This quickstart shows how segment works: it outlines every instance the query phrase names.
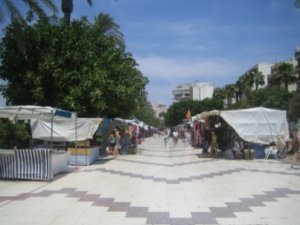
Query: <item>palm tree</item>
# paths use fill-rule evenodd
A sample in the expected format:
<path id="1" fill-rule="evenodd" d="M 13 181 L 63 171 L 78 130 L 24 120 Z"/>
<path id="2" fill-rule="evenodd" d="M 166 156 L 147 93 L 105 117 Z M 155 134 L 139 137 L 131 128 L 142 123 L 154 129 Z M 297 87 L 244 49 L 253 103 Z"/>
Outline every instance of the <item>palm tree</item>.
<path id="1" fill-rule="evenodd" d="M 73 12 L 73 0 L 61 0 L 61 10 L 63 11 L 65 19 L 68 25 L 69 23 L 70 25 L 72 10 Z M 88 3 L 91 7 L 92 5 L 92 0 L 87 0 Z"/>
<path id="2" fill-rule="evenodd" d="M 238 79 L 240 80 L 236 81 L 235 86 L 234 84 L 235 92 L 236 102 L 240 101 L 242 97 L 244 90 L 244 86 L 242 82 L 242 79 Z"/>
<path id="3" fill-rule="evenodd" d="M 24 43 L 23 29 L 26 25 L 27 27 L 27 22 L 31 22 L 32 18 L 36 15 L 40 20 L 48 21 L 48 18 L 44 10 L 44 6 L 45 7 L 53 11 L 54 16 L 57 11 L 57 9 L 55 5 L 52 0 L 42 0 L 38 2 L 39 1 L 33 0 L 23 0 L 24 4 L 25 3 L 29 10 L 27 13 L 27 18 L 25 19 L 20 10 L 17 3 L 19 1 L 5 0 L 0 0 L 1 4 L 0 5 L 0 23 L 4 22 L 6 16 L 9 16 L 11 21 L 12 21 L 12 28 L 17 38 L 17 44 L 20 50 L 23 51 L 26 49 L 26 43 Z"/>
<path id="4" fill-rule="evenodd" d="M 26 21 L 23 16 L 18 7 L 17 6 L 17 0 L 16 1 L 8 0 L 1 0 L 0 13 L 0 23 L 1 23 L 5 20 L 5 15 L 9 15 L 11 20 L 16 22 L 21 25 L 26 25 Z M 36 14 L 39 19 L 47 19 L 47 16 L 44 10 L 43 11 L 43 6 L 45 6 L 49 9 L 55 14 L 57 11 L 57 9 L 55 5 L 52 0 L 42 0 L 38 2 L 39 1 L 33 0 L 23 0 L 23 2 L 27 5 L 30 10 L 31 15 L 32 14 Z"/>
<path id="5" fill-rule="evenodd" d="M 115 44 L 122 49 L 126 48 L 125 47 L 125 42 L 123 38 L 123 34 L 120 31 L 120 27 L 109 14 L 105 14 L 101 13 L 95 18 L 95 28 L 99 34 L 101 34 L 111 39 L 114 43 Z"/>
<path id="6" fill-rule="evenodd" d="M 265 84 L 264 77 L 263 73 L 259 71 L 258 70 L 257 68 L 255 69 L 254 70 L 250 72 L 252 77 L 253 77 L 253 82 L 255 85 L 255 90 L 258 90 L 258 86 L 260 85 L 264 85 Z"/>
<path id="7" fill-rule="evenodd" d="M 227 105 L 229 106 L 232 105 L 232 98 L 233 98 L 235 93 L 235 89 L 234 84 L 227 84 L 224 89 L 227 101 Z"/>
<path id="8" fill-rule="evenodd" d="M 221 88 L 215 88 L 213 94 L 213 98 L 222 100 L 223 101 L 224 101 L 226 97 L 225 92 L 225 90 Z"/>
<path id="9" fill-rule="evenodd" d="M 286 91 L 287 90 L 288 92 L 288 85 L 294 83 L 297 79 L 297 75 L 295 71 L 294 66 L 290 63 L 283 63 L 278 67 L 278 71 L 276 75 L 276 78 L 279 80 L 280 84 L 283 83 Z"/>

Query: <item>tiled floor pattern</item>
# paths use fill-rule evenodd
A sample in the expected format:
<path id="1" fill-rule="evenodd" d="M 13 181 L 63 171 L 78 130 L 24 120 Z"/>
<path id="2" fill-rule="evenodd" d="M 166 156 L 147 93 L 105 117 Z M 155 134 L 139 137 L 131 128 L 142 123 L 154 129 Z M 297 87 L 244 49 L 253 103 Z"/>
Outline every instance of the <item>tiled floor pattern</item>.
<path id="1" fill-rule="evenodd" d="M 57 176 L 52 182 L 19 181 L 0 180 L 0 224 L 45 224 L 49 225 L 64 224 L 86 225 L 99 224 L 133 225 L 156 224 L 189 225 L 205 224 L 236 225 L 244 224 L 251 225 L 294 225 L 300 223 L 300 170 L 291 170 L 288 164 L 273 160 L 233 160 L 213 159 L 201 157 L 201 149 L 185 148 L 181 141 L 174 147 L 171 140 L 165 150 L 162 140 L 158 138 L 149 138 L 140 146 L 137 155 L 122 155 L 116 160 L 107 157 L 89 166 L 73 168 L 72 172 Z"/>

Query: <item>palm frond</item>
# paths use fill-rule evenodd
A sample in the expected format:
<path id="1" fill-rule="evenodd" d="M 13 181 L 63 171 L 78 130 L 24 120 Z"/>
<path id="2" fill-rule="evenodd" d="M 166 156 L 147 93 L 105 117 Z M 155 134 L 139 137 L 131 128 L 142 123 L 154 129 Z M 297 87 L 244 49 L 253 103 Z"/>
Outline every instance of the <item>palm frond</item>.
<path id="1" fill-rule="evenodd" d="M 39 3 L 35 0 L 23 0 L 25 4 L 27 4 L 32 11 L 40 18 L 42 19 L 46 19 L 47 17 L 46 13 L 44 11 L 41 7 Z"/>
<path id="2" fill-rule="evenodd" d="M 52 10 L 52 11 L 55 15 L 58 11 L 58 8 L 56 6 L 53 2 L 52 0 L 42 0 L 42 1 L 44 4 L 45 5 L 51 10 Z"/>
<path id="3" fill-rule="evenodd" d="M 5 0 L 4 2 L 4 6 L 6 7 L 8 12 L 9 12 L 11 20 L 13 20 L 19 22 L 21 24 L 26 24 L 26 22 L 21 13 L 12 1 L 8 0 Z"/>
<path id="4" fill-rule="evenodd" d="M 92 5 L 92 0 L 87 0 L 88 3 L 91 7 Z"/>

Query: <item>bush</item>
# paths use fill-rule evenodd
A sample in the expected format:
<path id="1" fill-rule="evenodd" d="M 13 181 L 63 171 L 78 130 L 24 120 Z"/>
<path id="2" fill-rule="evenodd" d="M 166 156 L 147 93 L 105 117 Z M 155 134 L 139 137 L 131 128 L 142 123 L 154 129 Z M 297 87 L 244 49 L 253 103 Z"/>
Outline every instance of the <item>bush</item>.
<path id="1" fill-rule="evenodd" d="M 0 148 L 9 149 L 11 149 L 15 147 L 20 148 L 27 148 L 29 145 L 31 137 L 27 124 L 22 122 L 17 122 L 15 123 L 8 120 L 0 120 Z"/>

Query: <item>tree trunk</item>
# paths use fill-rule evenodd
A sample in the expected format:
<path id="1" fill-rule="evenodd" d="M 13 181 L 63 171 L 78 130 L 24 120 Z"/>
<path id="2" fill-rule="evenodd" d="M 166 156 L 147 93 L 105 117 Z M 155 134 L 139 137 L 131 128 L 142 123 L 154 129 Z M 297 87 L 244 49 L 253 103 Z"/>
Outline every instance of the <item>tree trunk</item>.
<path id="1" fill-rule="evenodd" d="M 61 3 L 61 8 L 64 14 L 64 17 L 68 25 L 70 24 L 71 20 L 71 16 L 73 9 L 73 0 L 62 0 Z"/>

